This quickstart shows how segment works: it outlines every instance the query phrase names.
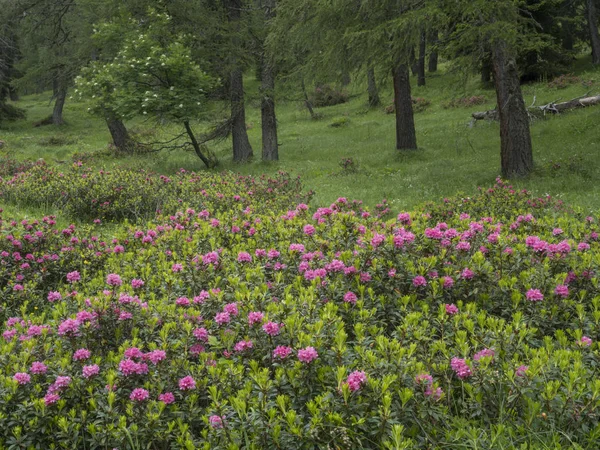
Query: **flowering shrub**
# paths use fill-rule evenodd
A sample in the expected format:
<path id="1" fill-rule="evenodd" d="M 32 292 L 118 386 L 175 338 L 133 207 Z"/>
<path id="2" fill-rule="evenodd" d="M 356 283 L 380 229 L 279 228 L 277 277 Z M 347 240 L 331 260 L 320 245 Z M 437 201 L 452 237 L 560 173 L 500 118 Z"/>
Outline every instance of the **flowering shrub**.
<path id="1" fill-rule="evenodd" d="M 322 107 L 333 106 L 339 104 L 348 102 L 348 93 L 342 89 L 337 89 L 327 84 L 316 86 L 314 91 L 309 96 L 309 100 L 312 105 L 316 107 Z"/>
<path id="2" fill-rule="evenodd" d="M 117 225 L 105 230 L 101 224 L 57 229 L 54 218 L 18 222 L 3 218 L 0 224 L 0 447 L 85 448 L 142 448 L 442 448 L 449 442 L 471 442 L 481 448 L 556 446 L 594 448 L 598 440 L 600 401 L 598 371 L 600 314 L 598 226 L 595 219 L 563 214 L 561 205 L 514 191 L 503 182 L 468 199 L 456 198 L 384 221 L 342 198 L 331 205 L 309 212 L 307 205 L 273 201 L 268 209 L 252 198 L 245 204 L 218 202 L 220 190 L 244 199 L 248 186 L 227 175 L 205 185 L 208 200 L 203 210 L 190 208 L 134 225 Z"/>

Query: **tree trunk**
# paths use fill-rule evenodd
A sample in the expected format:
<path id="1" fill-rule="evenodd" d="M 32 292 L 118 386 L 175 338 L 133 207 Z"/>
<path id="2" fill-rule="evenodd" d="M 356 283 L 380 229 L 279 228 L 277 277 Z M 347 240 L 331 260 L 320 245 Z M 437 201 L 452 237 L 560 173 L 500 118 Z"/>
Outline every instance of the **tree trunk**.
<path id="1" fill-rule="evenodd" d="M 262 96 L 261 105 L 262 147 L 262 160 L 270 161 L 279 159 L 278 150 L 277 121 L 276 118 L 274 97 L 275 85 L 275 71 L 272 63 L 265 54 L 266 50 L 263 49 L 261 81 L 261 92 Z M 267 24 L 272 20 L 275 15 L 276 0 L 266 0 L 264 4 L 265 10 L 265 20 Z"/>
<path id="2" fill-rule="evenodd" d="M 493 67 L 490 55 L 486 55 L 483 59 L 481 63 L 481 81 L 485 87 L 491 84 Z"/>
<path id="3" fill-rule="evenodd" d="M 425 77 L 425 69 L 426 47 L 426 35 L 425 31 L 422 31 L 420 36 L 419 49 L 419 55 L 417 63 L 417 74 L 418 78 L 417 85 L 420 86 L 425 86 L 426 82 Z"/>
<path id="4" fill-rule="evenodd" d="M 529 125 L 529 117 L 524 102 L 520 86 L 519 75 L 514 57 L 510 55 L 504 42 L 500 41 L 494 45 L 492 53 L 494 76 L 500 125 L 501 151 L 501 172 L 503 177 L 509 178 L 528 175 L 533 168 L 532 146 Z"/>
<path id="5" fill-rule="evenodd" d="M 415 49 L 413 46 L 410 50 L 410 56 L 409 54 L 410 60 L 410 69 L 413 76 L 417 76 L 418 70 L 418 61 L 416 57 Z"/>
<path id="6" fill-rule="evenodd" d="M 400 150 L 413 149 L 417 149 L 416 134 L 413 113 L 411 93 L 409 69 L 406 64 L 400 63 L 392 70 L 394 90 L 394 100 L 396 123 L 396 148 Z"/>
<path id="7" fill-rule="evenodd" d="M 428 67 L 428 72 L 436 72 L 438 67 L 438 57 L 437 44 L 439 39 L 438 36 L 438 31 L 434 30 L 431 34 L 430 41 L 431 39 L 431 52 L 429 56 Z"/>
<path id="8" fill-rule="evenodd" d="M 592 49 L 592 58 L 593 64 L 600 64 L 600 35 L 598 29 L 598 17 L 596 9 L 595 0 L 586 0 L 586 7 L 587 17 L 590 34 L 590 41 Z"/>
<path id="9" fill-rule="evenodd" d="M 304 102 L 306 107 L 311 115 L 311 119 L 316 119 L 317 117 L 314 111 L 311 103 L 308 96 L 304 80 L 304 78 L 302 78 L 301 82 L 301 86 L 304 98 Z"/>
<path id="10" fill-rule="evenodd" d="M 238 162 L 244 162 L 250 159 L 253 155 L 253 151 L 247 134 L 245 112 L 243 78 L 243 73 L 236 55 L 231 55 L 230 90 L 231 113 L 232 127 L 233 161 Z M 242 6 L 242 0 L 225 0 L 225 5 L 228 9 L 228 21 L 233 24 L 234 39 L 233 40 L 234 48 L 239 48 L 240 44 L 235 36 L 239 34 Z"/>
<path id="11" fill-rule="evenodd" d="M 120 119 L 112 118 L 107 118 L 106 121 L 107 125 L 113 141 L 113 143 L 118 151 L 124 153 L 131 153 L 133 149 L 133 143 L 128 132 L 128 131 L 123 123 Z"/>
<path id="12" fill-rule="evenodd" d="M 375 74 L 373 66 L 369 66 L 367 70 L 368 90 L 369 103 L 369 107 L 378 107 L 381 103 L 376 82 Z"/>
<path id="13" fill-rule="evenodd" d="M 10 85 L 8 89 L 9 93 L 9 97 L 11 101 L 15 102 L 19 101 L 19 94 L 17 90 L 13 87 L 11 86 Z"/>
<path id="14" fill-rule="evenodd" d="M 197 156 L 201 159 L 207 168 L 210 168 L 210 162 L 202 152 L 189 123 L 189 121 L 184 121 L 184 125 L 189 138 L 191 143 Z"/>
<path id="15" fill-rule="evenodd" d="M 55 102 L 52 115 L 52 125 L 64 125 L 63 112 L 64 104 L 66 99 L 67 91 L 67 87 L 55 80 L 54 84 L 54 88 Z"/>

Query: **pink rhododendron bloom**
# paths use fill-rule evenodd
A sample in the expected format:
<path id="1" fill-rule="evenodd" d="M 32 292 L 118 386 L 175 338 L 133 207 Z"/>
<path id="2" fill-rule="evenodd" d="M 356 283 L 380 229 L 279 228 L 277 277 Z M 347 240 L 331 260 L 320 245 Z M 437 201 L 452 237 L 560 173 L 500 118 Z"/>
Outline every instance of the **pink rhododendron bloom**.
<path id="1" fill-rule="evenodd" d="M 58 394 L 54 393 L 48 393 L 44 398 L 44 402 L 46 406 L 52 405 L 53 404 L 60 400 L 60 396 Z"/>
<path id="2" fill-rule="evenodd" d="M 223 428 L 224 421 L 222 417 L 217 415 L 211 415 L 209 418 L 209 422 L 212 428 L 216 429 L 221 428 Z"/>
<path id="3" fill-rule="evenodd" d="M 459 312 L 458 307 L 454 304 L 445 304 L 445 310 L 446 314 L 451 315 L 457 314 Z"/>
<path id="4" fill-rule="evenodd" d="M 146 401 L 149 397 L 149 392 L 146 390 L 142 388 L 135 388 L 130 395 L 130 400 L 138 402 Z"/>
<path id="5" fill-rule="evenodd" d="M 344 295 L 344 302 L 350 303 L 352 304 L 356 304 L 357 300 L 357 296 L 353 292 L 349 291 Z"/>
<path id="6" fill-rule="evenodd" d="M 19 385 L 25 385 L 29 383 L 31 379 L 31 377 L 28 373 L 24 372 L 17 372 L 13 377 L 14 380 L 18 382 Z"/>
<path id="7" fill-rule="evenodd" d="M 73 356 L 73 360 L 77 361 L 89 359 L 91 355 L 90 351 L 84 348 L 82 348 L 74 352 Z"/>
<path id="8" fill-rule="evenodd" d="M 174 263 L 176 264 L 173 264 L 171 269 L 173 273 L 177 273 L 182 271 L 183 269 L 183 265 L 179 263 Z"/>
<path id="9" fill-rule="evenodd" d="M 139 348 L 135 347 L 128 347 L 124 352 L 124 356 L 127 358 L 139 358 L 139 359 L 143 358 L 144 354 Z"/>
<path id="10" fill-rule="evenodd" d="M 554 292 L 557 295 L 563 298 L 567 298 L 569 295 L 569 290 L 567 285 L 557 285 Z"/>
<path id="11" fill-rule="evenodd" d="M 346 382 L 350 390 L 350 391 L 354 392 L 360 389 L 364 384 L 367 380 L 367 374 L 363 371 L 353 371 L 347 378 Z"/>
<path id="12" fill-rule="evenodd" d="M 188 306 L 191 304 L 190 300 L 186 297 L 181 297 L 176 299 L 176 305 L 179 306 L 187 307 Z"/>
<path id="13" fill-rule="evenodd" d="M 162 361 L 167 358 L 166 357 L 166 352 L 163 350 L 158 350 L 158 349 L 147 353 L 144 355 L 144 359 L 149 360 L 152 364 L 156 365 L 161 361 Z"/>
<path id="14" fill-rule="evenodd" d="M 433 383 L 433 378 L 430 374 L 424 373 L 423 373 L 416 376 L 415 381 L 418 385 L 422 385 L 429 386 Z"/>
<path id="15" fill-rule="evenodd" d="M 587 347 L 592 345 L 592 339 L 586 336 L 583 336 L 578 342 L 579 345 Z"/>
<path id="16" fill-rule="evenodd" d="M 158 400 L 165 404 L 171 404 L 175 402 L 175 398 L 174 394 L 170 392 L 166 392 L 166 393 L 161 394 L 158 396 Z"/>
<path id="17" fill-rule="evenodd" d="M 273 352 L 273 357 L 275 358 L 284 359 L 289 356 L 292 352 L 292 348 L 285 346 L 277 346 Z"/>
<path id="18" fill-rule="evenodd" d="M 318 354 L 314 347 L 310 346 L 303 349 L 299 350 L 298 351 L 298 359 L 302 362 L 307 364 L 318 358 Z"/>
<path id="19" fill-rule="evenodd" d="M 61 300 L 62 299 L 62 295 L 58 292 L 52 291 L 54 292 L 49 292 L 47 297 L 48 301 L 52 302 Z"/>
<path id="20" fill-rule="evenodd" d="M 237 316 L 239 313 L 237 303 L 233 302 L 235 303 L 229 303 L 227 304 L 223 307 L 223 311 L 231 315 L 232 316 Z"/>
<path id="21" fill-rule="evenodd" d="M 220 312 L 222 313 L 217 313 L 215 317 L 215 322 L 220 325 L 225 324 L 230 322 L 231 318 L 230 314 L 227 312 Z"/>
<path id="22" fill-rule="evenodd" d="M 469 268 L 465 268 L 461 273 L 461 278 L 466 279 L 471 279 L 473 278 L 474 274 Z"/>
<path id="23" fill-rule="evenodd" d="M 454 281 L 451 277 L 447 276 L 445 276 L 442 278 L 443 282 L 443 287 L 447 289 L 452 287 L 454 285 Z"/>
<path id="24" fill-rule="evenodd" d="M 253 325 L 262 322 L 264 315 L 262 312 L 250 312 L 248 315 L 248 323 L 249 325 Z"/>
<path id="25" fill-rule="evenodd" d="M 515 371 L 515 375 L 518 377 L 522 377 L 526 376 L 526 372 L 528 371 L 529 367 L 525 365 L 520 365 Z"/>
<path id="26" fill-rule="evenodd" d="M 418 287 L 426 286 L 427 284 L 425 277 L 419 275 L 419 276 L 414 277 L 412 281 L 413 286 Z"/>
<path id="27" fill-rule="evenodd" d="M 252 256 L 247 252 L 239 252 L 238 254 L 237 261 L 240 262 L 251 262 L 252 260 Z"/>
<path id="28" fill-rule="evenodd" d="M 495 354 L 494 350 L 486 348 L 474 354 L 473 359 L 474 361 L 478 361 L 483 358 L 488 357 L 489 357 L 493 358 Z"/>
<path id="29" fill-rule="evenodd" d="M 186 376 L 186 377 L 180 379 L 178 383 L 180 389 L 185 391 L 186 390 L 192 390 L 196 388 L 196 383 L 194 379 L 190 376 Z"/>
<path id="30" fill-rule="evenodd" d="M 250 340 L 245 340 L 247 341 L 242 340 L 237 343 L 234 347 L 234 351 L 239 353 L 253 348 L 253 342 Z"/>
<path id="31" fill-rule="evenodd" d="M 312 236 L 315 232 L 316 231 L 314 226 L 309 224 L 308 224 L 304 226 L 303 229 L 304 234 L 309 235 L 307 236 Z"/>
<path id="32" fill-rule="evenodd" d="M 94 364 L 95 365 L 88 365 L 84 366 L 82 370 L 82 374 L 84 378 L 89 378 L 98 374 L 100 369 L 98 365 Z"/>
<path id="33" fill-rule="evenodd" d="M 578 251 L 582 252 L 590 249 L 590 245 L 588 243 L 582 242 L 580 243 L 579 243 L 577 247 Z"/>
<path id="34" fill-rule="evenodd" d="M 465 379 L 471 376 L 472 374 L 471 370 L 469 366 L 464 359 L 458 358 L 456 357 L 451 359 L 451 367 L 460 380 Z"/>
<path id="35" fill-rule="evenodd" d="M 529 289 L 526 294 L 526 298 L 530 301 L 534 302 L 541 301 L 545 298 L 539 289 Z"/>
<path id="36" fill-rule="evenodd" d="M 117 274 L 112 273 L 108 275 L 106 279 L 106 283 L 111 286 L 121 286 L 122 282 L 121 277 Z"/>
<path id="37" fill-rule="evenodd" d="M 75 282 L 80 281 L 81 277 L 79 272 L 77 271 L 72 271 L 74 272 L 69 272 L 66 277 L 68 282 L 70 283 L 74 283 Z"/>
<path id="38" fill-rule="evenodd" d="M 208 340 L 209 335 L 208 331 L 204 328 L 198 328 L 193 331 L 193 334 L 196 339 L 204 342 Z"/>
<path id="39" fill-rule="evenodd" d="M 280 325 L 274 322 L 268 322 L 262 326 L 264 332 L 271 336 L 275 336 L 279 334 L 280 330 Z"/>
<path id="40" fill-rule="evenodd" d="M 30 368 L 30 372 L 34 374 L 43 374 L 47 372 L 47 366 L 43 363 L 38 361 L 34 361 L 36 362 L 33 362 Z"/>
<path id="41" fill-rule="evenodd" d="M 132 279 L 131 284 L 132 288 L 137 289 L 143 287 L 145 283 L 144 282 L 143 280 L 139 279 Z"/>

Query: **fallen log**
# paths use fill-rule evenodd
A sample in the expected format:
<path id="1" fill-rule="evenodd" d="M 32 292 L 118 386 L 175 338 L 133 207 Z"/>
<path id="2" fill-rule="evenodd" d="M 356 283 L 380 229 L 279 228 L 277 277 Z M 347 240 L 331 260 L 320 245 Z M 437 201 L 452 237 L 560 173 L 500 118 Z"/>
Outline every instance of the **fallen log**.
<path id="1" fill-rule="evenodd" d="M 553 114 L 559 114 L 565 111 L 585 107 L 596 105 L 600 104 L 600 95 L 588 97 L 586 96 L 559 103 L 553 102 L 540 106 L 535 106 L 533 105 L 528 108 L 528 111 L 532 117 L 544 116 L 548 113 Z M 497 109 L 472 113 L 473 121 L 484 120 L 499 120 L 499 114 Z"/>

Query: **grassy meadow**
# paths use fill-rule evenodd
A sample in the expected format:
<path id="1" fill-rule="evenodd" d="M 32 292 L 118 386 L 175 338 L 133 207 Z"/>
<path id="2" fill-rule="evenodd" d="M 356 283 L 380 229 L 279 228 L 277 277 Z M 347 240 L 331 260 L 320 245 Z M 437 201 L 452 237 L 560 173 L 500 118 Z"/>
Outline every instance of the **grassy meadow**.
<path id="1" fill-rule="evenodd" d="M 496 95 L 492 89 L 484 89 L 476 77 L 465 79 L 462 75 L 444 72 L 443 68 L 439 73 L 428 74 L 426 87 L 413 87 L 413 97 L 425 98 L 431 105 L 415 115 L 419 151 L 399 152 L 394 149 L 394 115 L 385 113 L 384 108 L 393 102 L 388 80 L 381 82 L 383 107 L 368 109 L 365 82 L 359 78 L 349 88 L 350 102 L 316 110 L 323 118 L 312 121 L 302 103 L 299 88 L 280 82 L 277 107 L 280 142 L 280 162 L 264 164 L 260 159 L 261 145 L 259 83 L 252 76 L 246 79 L 247 107 L 247 122 L 255 156 L 253 162 L 243 165 L 231 163 L 230 140 L 208 144 L 221 163 L 215 171 L 230 170 L 246 174 L 273 173 L 284 170 L 301 176 L 306 187 L 315 191 L 314 205 L 328 204 L 341 196 L 358 199 L 371 206 L 386 198 L 395 211 L 412 208 L 426 200 L 434 200 L 461 192 L 473 193 L 477 186 L 490 186 L 500 172 L 499 138 L 498 123 L 479 122 L 472 126 L 470 116 L 474 111 L 494 108 Z M 177 169 L 204 170 L 203 166 L 193 153 L 180 150 L 164 150 L 158 153 L 117 158 L 106 150 L 110 135 L 103 122 L 87 113 L 87 104 L 68 101 L 65 106 L 66 125 L 37 127 L 32 124 L 48 116 L 52 108 L 49 93 L 25 95 L 17 105 L 27 110 L 27 120 L 1 125 L 0 138 L 6 142 L 1 153 L 17 159 L 44 159 L 51 164 L 68 164 L 74 153 L 93 153 L 95 165 L 139 167 L 165 174 L 174 173 Z M 533 122 L 532 133 L 536 170 L 529 178 L 515 181 L 515 185 L 541 195 L 549 194 L 588 211 L 596 210 L 598 206 L 600 163 L 598 152 L 600 148 L 600 108 L 593 107 Z M 523 85 L 525 102 L 540 105 L 600 92 L 600 71 L 594 70 L 586 59 L 577 62 L 574 73 L 581 79 L 560 90 L 544 82 Z M 136 119 L 126 124 L 139 134 L 141 140 L 157 141 L 168 140 L 182 131 L 175 125 L 157 126 L 155 122 Z M 214 102 L 194 127 L 201 133 L 227 114 L 227 104 Z M 487 103 L 478 106 L 451 108 L 444 107 L 451 99 L 483 95 Z M 357 172 L 347 173 L 340 168 L 341 158 L 352 158 L 358 167 Z"/>

